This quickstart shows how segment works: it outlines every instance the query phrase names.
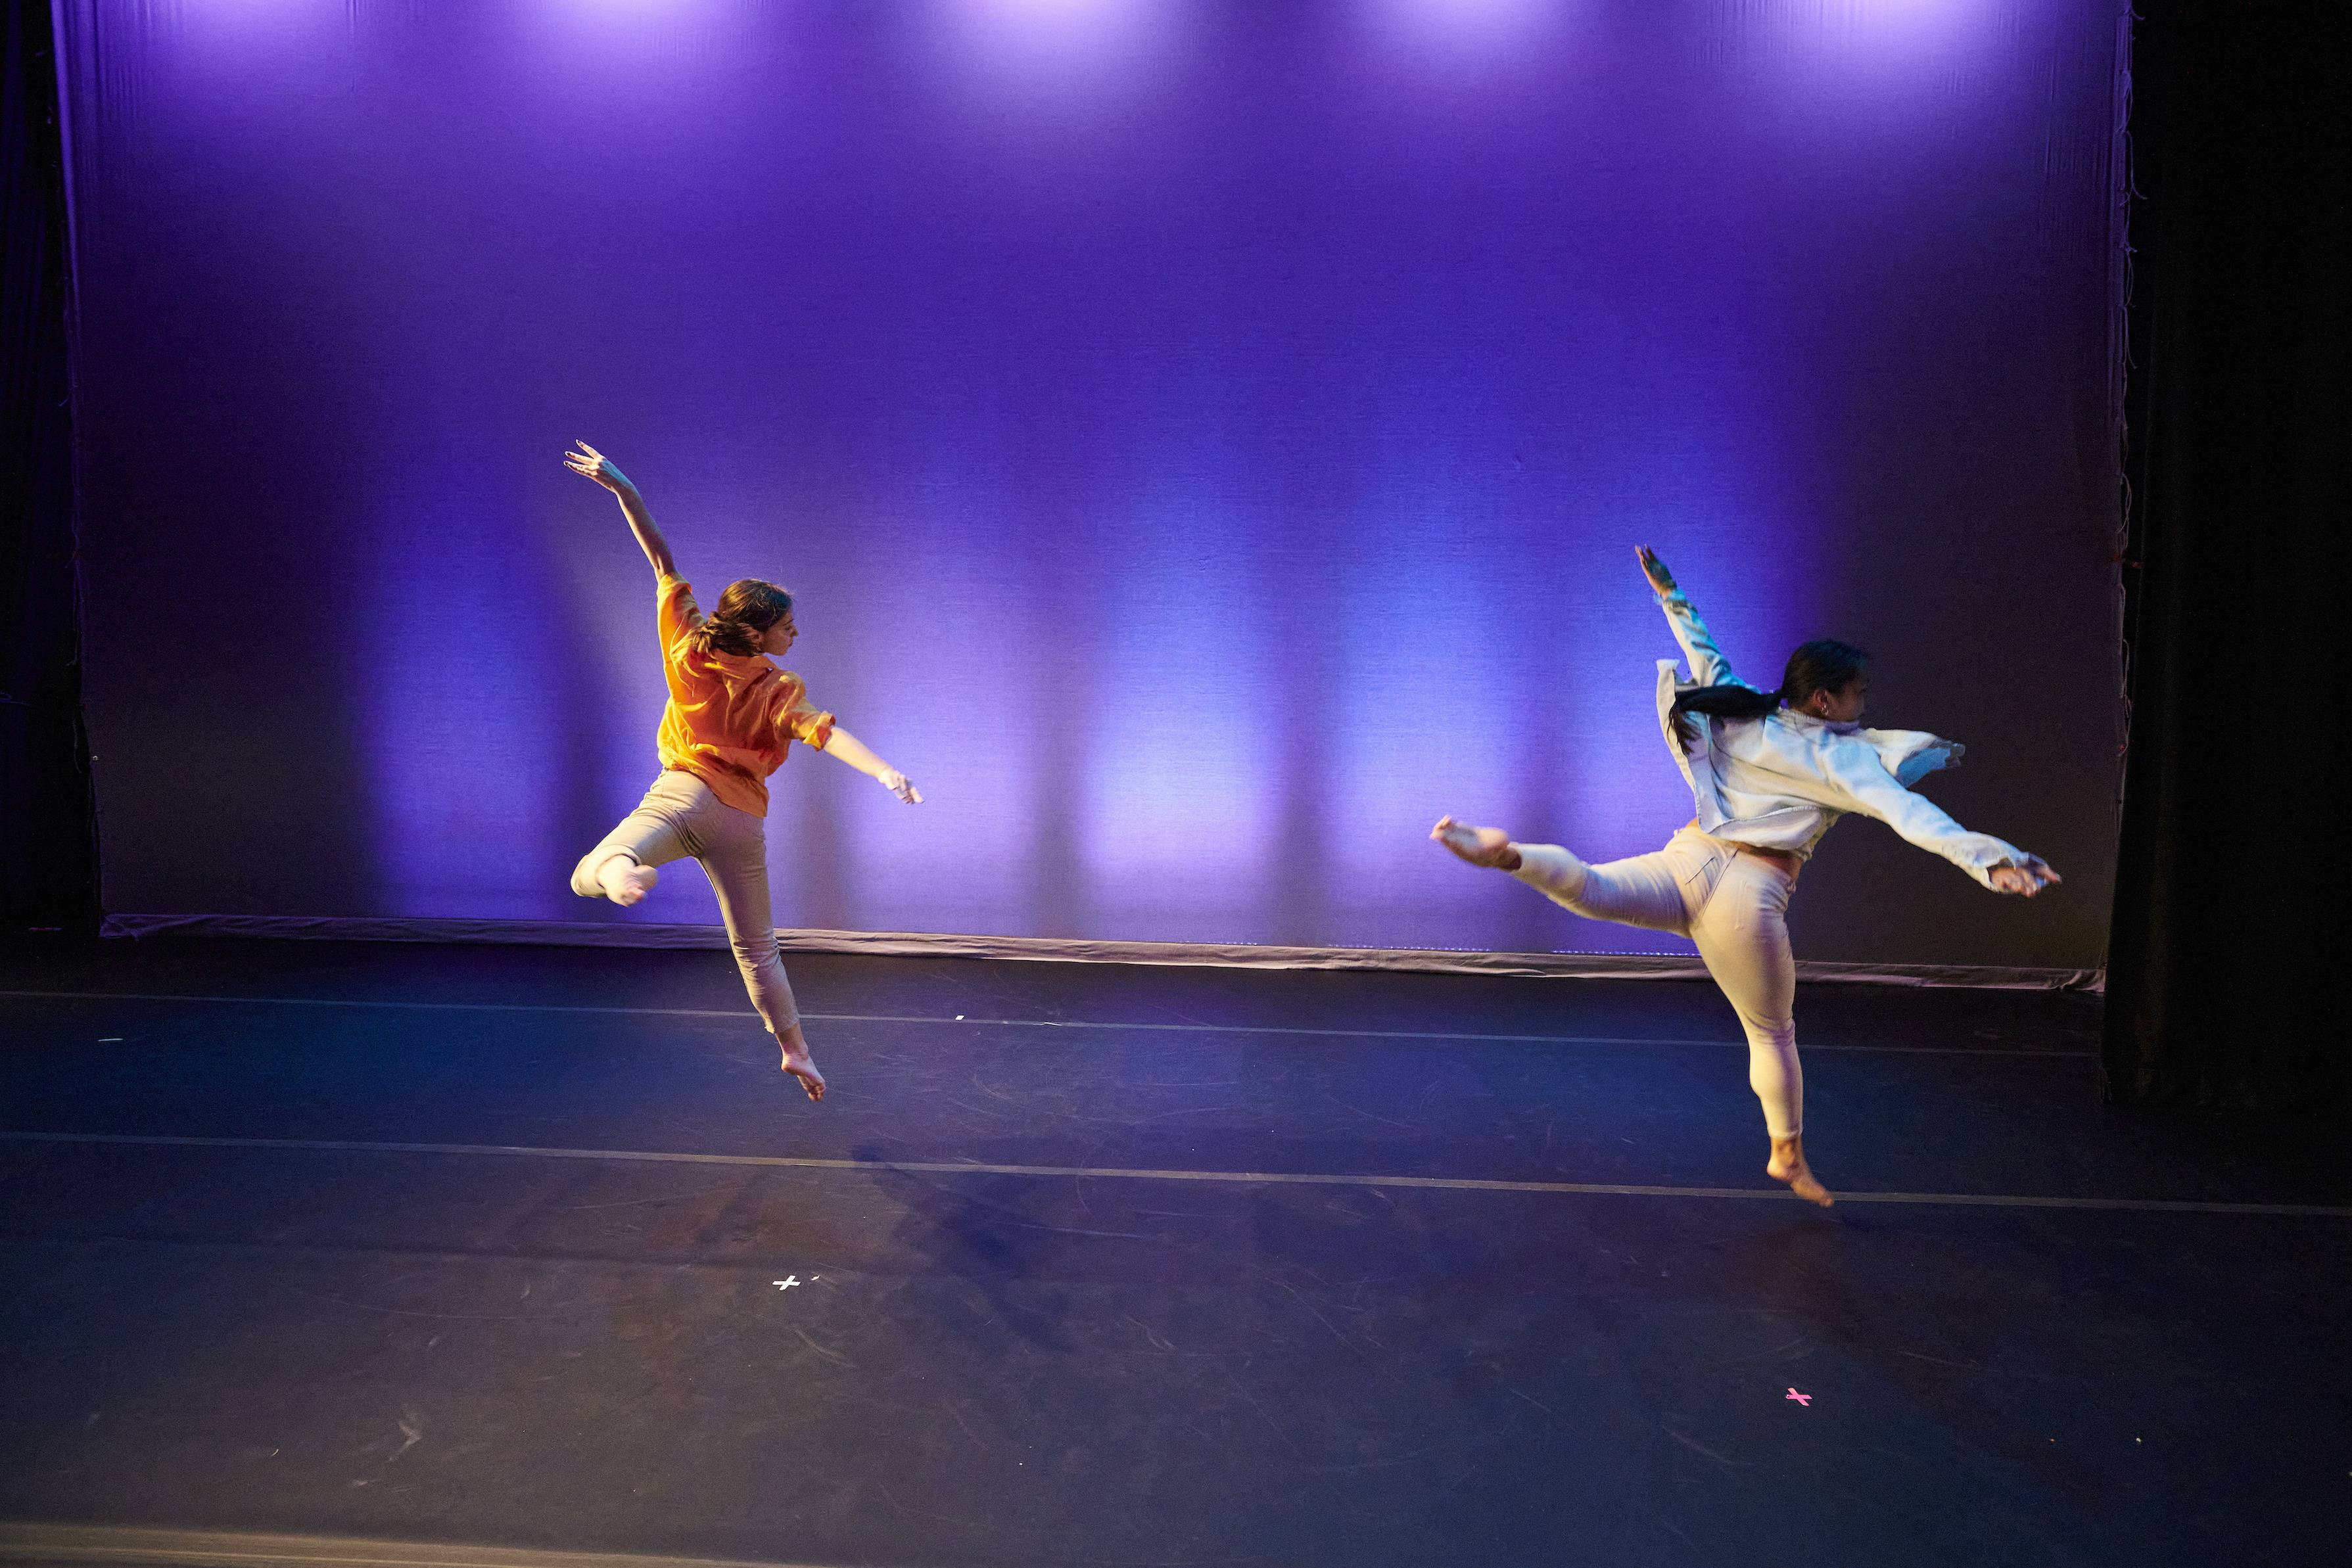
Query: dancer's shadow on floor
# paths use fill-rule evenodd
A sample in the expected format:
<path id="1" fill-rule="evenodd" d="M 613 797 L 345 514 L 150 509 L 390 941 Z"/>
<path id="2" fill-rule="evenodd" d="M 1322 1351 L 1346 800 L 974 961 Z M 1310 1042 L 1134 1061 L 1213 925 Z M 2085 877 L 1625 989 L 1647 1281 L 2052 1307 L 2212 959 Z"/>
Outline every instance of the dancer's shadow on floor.
<path id="1" fill-rule="evenodd" d="M 942 1312 L 935 1326 L 983 1346 L 1000 1344 L 1005 1334 L 1048 1350 L 1070 1349 L 1066 1330 L 1086 1272 L 1081 1252 L 1103 1236 L 1065 1222 L 1066 1189 L 1026 1176 L 969 1176 L 877 1168 L 869 1176 L 877 1190 L 899 1207 L 890 1233 L 894 1249 L 908 1259 L 909 1275 L 966 1309 Z M 854 1146 L 852 1157 L 881 1166 L 904 1157 L 904 1151 L 877 1143 Z"/>

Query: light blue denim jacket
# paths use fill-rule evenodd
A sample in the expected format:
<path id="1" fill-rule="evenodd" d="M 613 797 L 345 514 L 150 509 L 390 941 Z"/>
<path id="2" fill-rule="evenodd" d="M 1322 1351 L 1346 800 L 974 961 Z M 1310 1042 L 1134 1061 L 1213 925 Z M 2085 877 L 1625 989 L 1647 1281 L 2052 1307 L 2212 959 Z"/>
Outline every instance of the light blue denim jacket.
<path id="1" fill-rule="evenodd" d="M 1912 843 L 1945 857 L 1989 887 L 1990 871 L 2005 864 L 2030 864 L 2033 858 L 1997 837 L 1969 831 L 1931 801 L 1908 789 L 1919 778 L 1958 761 L 1964 747 L 1925 732 L 1875 729 L 1825 721 L 1784 707 L 1760 719 L 1725 719 L 1685 714 L 1693 731 L 1688 752 L 1677 743 L 1671 708 L 1684 690 L 1739 682 L 1685 593 L 1678 590 L 1658 598 L 1689 664 L 1691 679 L 1682 679 L 1677 660 L 1658 660 L 1656 700 L 1662 730 L 1696 800 L 1698 828 L 1711 835 L 1807 857 L 1841 815 L 1853 812 L 1877 819 Z"/>

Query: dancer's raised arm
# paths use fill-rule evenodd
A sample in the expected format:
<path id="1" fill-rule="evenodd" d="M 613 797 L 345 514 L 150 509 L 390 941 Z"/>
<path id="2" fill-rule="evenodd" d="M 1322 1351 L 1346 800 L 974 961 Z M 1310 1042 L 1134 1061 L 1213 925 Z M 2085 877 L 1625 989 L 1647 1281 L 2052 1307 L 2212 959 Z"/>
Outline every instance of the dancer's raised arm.
<path id="1" fill-rule="evenodd" d="M 1637 555 L 1643 571 L 1689 663 L 1694 683 L 1704 687 L 1734 682 L 1729 663 L 1664 563 L 1648 546 L 1637 547 Z"/>
<path id="2" fill-rule="evenodd" d="M 578 452 L 565 452 L 563 459 L 572 471 L 589 478 L 614 494 L 635 538 L 656 573 L 664 579 L 677 576 L 675 559 L 635 486 L 605 456 L 581 440 Z"/>

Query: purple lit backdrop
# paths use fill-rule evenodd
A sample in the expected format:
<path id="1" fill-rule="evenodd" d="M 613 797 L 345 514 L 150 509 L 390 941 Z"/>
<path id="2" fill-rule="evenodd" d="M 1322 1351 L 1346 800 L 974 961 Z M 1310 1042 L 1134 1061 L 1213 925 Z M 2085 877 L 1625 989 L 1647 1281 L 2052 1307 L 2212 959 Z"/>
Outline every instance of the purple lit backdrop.
<path id="1" fill-rule="evenodd" d="M 1744 672 L 1769 679 L 1802 636 L 1843 634 L 1878 653 L 1874 716 L 1969 740 L 1970 764 L 1928 791 L 2070 873 L 2060 895 L 2021 907 L 1863 823 L 1834 834 L 1796 901 L 1802 956 L 2087 966 L 2103 949 L 2116 730 L 2108 550 L 2107 175 L 2115 28 L 2112 0 L 1371 0 L 1223 5 L 1170 0 L 73 0 L 67 6 L 82 280 L 89 647 L 110 907 L 124 911 L 632 919 L 567 894 L 567 869 L 649 781 L 659 699 L 649 577 L 610 502 L 556 463 L 584 434 L 639 478 L 706 602 L 734 576 L 775 576 L 802 595 L 800 670 L 815 696 L 927 788 L 919 810 L 804 751 L 774 781 L 775 904 L 782 925 L 1181 940 L 1618 950 L 1675 944 L 1575 920 L 1423 841 L 1443 809 L 1604 856 L 1654 848 L 1690 810 L 1650 711 L 1651 660 L 1675 652 L 1630 549 L 1651 541 L 1684 576 Z M 692 873 L 670 878 L 636 919 L 714 920 Z"/>

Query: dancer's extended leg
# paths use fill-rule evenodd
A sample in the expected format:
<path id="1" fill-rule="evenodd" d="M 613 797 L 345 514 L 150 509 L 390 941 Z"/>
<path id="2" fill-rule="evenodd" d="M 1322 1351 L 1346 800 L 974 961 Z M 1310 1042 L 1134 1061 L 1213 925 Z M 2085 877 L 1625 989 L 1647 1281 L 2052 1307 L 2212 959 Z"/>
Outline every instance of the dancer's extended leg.
<path id="1" fill-rule="evenodd" d="M 1688 870 L 1677 843 L 1654 853 L 1590 864 L 1559 845 L 1518 844 L 1521 868 L 1514 873 L 1561 905 L 1585 917 L 1685 936 L 1689 929 L 1682 884 Z"/>
<path id="2" fill-rule="evenodd" d="M 1574 913 L 1594 919 L 1686 935 L 1687 920 L 1681 884 L 1688 872 L 1685 845 L 1679 837 L 1660 852 L 1591 865 L 1559 845 L 1515 843 L 1499 829 L 1470 826 L 1449 816 L 1441 819 L 1430 835 L 1460 857 L 1475 864 L 1506 870 Z"/>

